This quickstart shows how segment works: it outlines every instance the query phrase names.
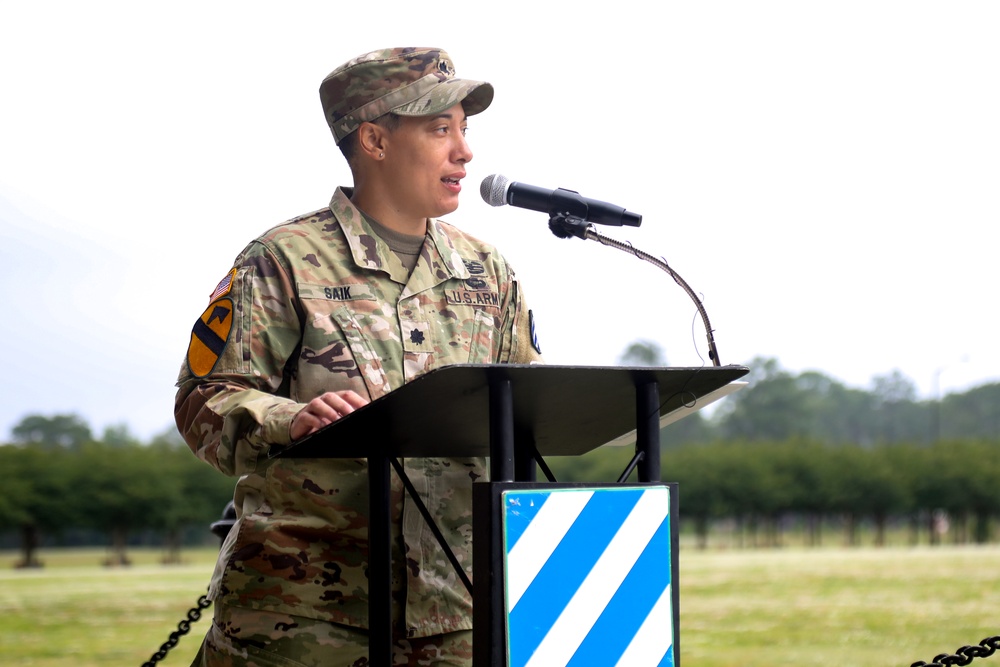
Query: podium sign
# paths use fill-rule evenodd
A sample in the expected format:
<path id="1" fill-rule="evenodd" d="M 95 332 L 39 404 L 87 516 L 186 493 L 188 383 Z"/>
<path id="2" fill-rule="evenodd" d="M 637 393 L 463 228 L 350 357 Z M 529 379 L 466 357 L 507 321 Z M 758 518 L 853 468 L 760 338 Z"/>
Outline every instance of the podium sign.
<path id="1" fill-rule="evenodd" d="M 672 642 L 677 621 L 672 583 L 672 526 L 670 511 L 670 490 L 665 486 L 630 487 L 622 486 L 610 488 L 577 488 L 509 490 L 502 493 L 507 625 L 508 629 L 508 664 L 512 667 L 588 665 L 594 667 L 624 665 L 673 665 Z"/>
<path id="2" fill-rule="evenodd" d="M 673 666 L 679 630 L 677 575 L 678 561 L 675 484 L 588 485 L 516 483 L 480 483 L 474 486 L 474 664 L 498 667 L 555 667 Z"/>

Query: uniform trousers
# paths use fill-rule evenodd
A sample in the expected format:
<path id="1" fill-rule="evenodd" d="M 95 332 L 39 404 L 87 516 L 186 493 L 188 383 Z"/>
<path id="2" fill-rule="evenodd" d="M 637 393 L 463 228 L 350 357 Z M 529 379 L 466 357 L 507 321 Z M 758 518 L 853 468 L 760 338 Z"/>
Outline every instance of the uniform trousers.
<path id="1" fill-rule="evenodd" d="M 191 667 L 381 667 L 368 662 L 368 630 L 303 617 L 220 604 L 216 604 L 213 622 Z M 435 636 L 405 639 L 393 637 L 393 667 L 469 667 L 472 663 L 472 630 L 465 630 Z"/>

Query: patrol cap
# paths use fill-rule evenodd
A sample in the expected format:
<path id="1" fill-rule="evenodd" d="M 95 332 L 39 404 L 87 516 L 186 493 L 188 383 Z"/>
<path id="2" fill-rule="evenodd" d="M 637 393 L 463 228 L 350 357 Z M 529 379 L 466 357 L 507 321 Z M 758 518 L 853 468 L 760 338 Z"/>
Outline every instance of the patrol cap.
<path id="1" fill-rule="evenodd" d="M 492 101 L 494 93 L 492 85 L 486 82 L 455 78 L 454 65 L 446 52 L 438 48 L 405 47 L 373 51 L 353 59 L 334 70 L 322 82 L 319 91 L 325 117 L 337 144 L 364 122 L 373 120 L 390 112 L 403 116 L 425 116 L 439 113 L 462 101 L 467 115 L 473 115 L 486 109 Z"/>

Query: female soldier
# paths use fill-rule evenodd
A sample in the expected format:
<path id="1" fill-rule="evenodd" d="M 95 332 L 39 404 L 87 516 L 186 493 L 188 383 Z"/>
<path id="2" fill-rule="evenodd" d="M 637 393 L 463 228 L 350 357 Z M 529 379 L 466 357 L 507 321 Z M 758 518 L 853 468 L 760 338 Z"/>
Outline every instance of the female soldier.
<path id="1" fill-rule="evenodd" d="M 269 446 L 289 444 L 436 367 L 456 363 L 527 363 L 540 357 L 530 341 L 530 316 L 512 269 L 496 249 L 437 219 L 456 210 L 471 153 L 465 135 L 468 117 L 487 109 L 494 94 L 490 83 L 457 79 L 449 55 L 435 48 L 398 48 L 367 53 L 334 70 L 319 86 L 326 121 L 350 166 L 355 186 L 337 188 L 328 207 L 285 222 L 254 240 L 239 254 L 194 327 L 178 386 L 175 410 L 177 426 L 195 453 L 227 475 L 239 476 L 234 498 L 239 517 L 222 548 L 209 593 L 216 605 L 213 622 L 195 665 L 367 665 L 368 589 L 367 475 L 365 459 L 267 459 Z M 394 475 L 392 499 L 394 664 L 470 664 L 471 660 L 471 601 Z M 486 474 L 482 459 L 407 459 L 406 472 L 471 578 L 471 484 Z"/>

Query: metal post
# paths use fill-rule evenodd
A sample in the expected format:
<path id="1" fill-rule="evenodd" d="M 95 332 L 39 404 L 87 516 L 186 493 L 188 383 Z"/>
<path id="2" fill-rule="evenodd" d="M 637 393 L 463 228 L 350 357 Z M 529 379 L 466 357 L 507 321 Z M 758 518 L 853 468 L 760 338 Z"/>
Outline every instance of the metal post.
<path id="1" fill-rule="evenodd" d="M 496 482 L 514 481 L 513 393 L 510 379 L 495 378 L 490 380 L 489 399 L 490 442 L 490 463 L 491 481 Z"/>
<path id="2" fill-rule="evenodd" d="M 655 380 L 637 383 L 636 388 L 636 422 L 637 430 L 636 451 L 641 452 L 643 456 L 638 465 L 638 477 L 640 482 L 659 482 L 661 477 L 660 464 L 659 391 L 659 387 Z"/>
<path id="3" fill-rule="evenodd" d="M 379 455 L 368 457 L 369 499 L 369 662 L 373 665 L 392 665 L 391 579 L 392 575 L 391 552 L 390 485 L 390 464 L 386 456 Z"/>
<path id="4" fill-rule="evenodd" d="M 535 448 L 533 440 L 529 437 L 518 437 L 515 442 L 515 458 L 514 467 L 515 481 L 520 481 L 533 482 L 537 481 L 537 469 L 534 457 Z"/>

